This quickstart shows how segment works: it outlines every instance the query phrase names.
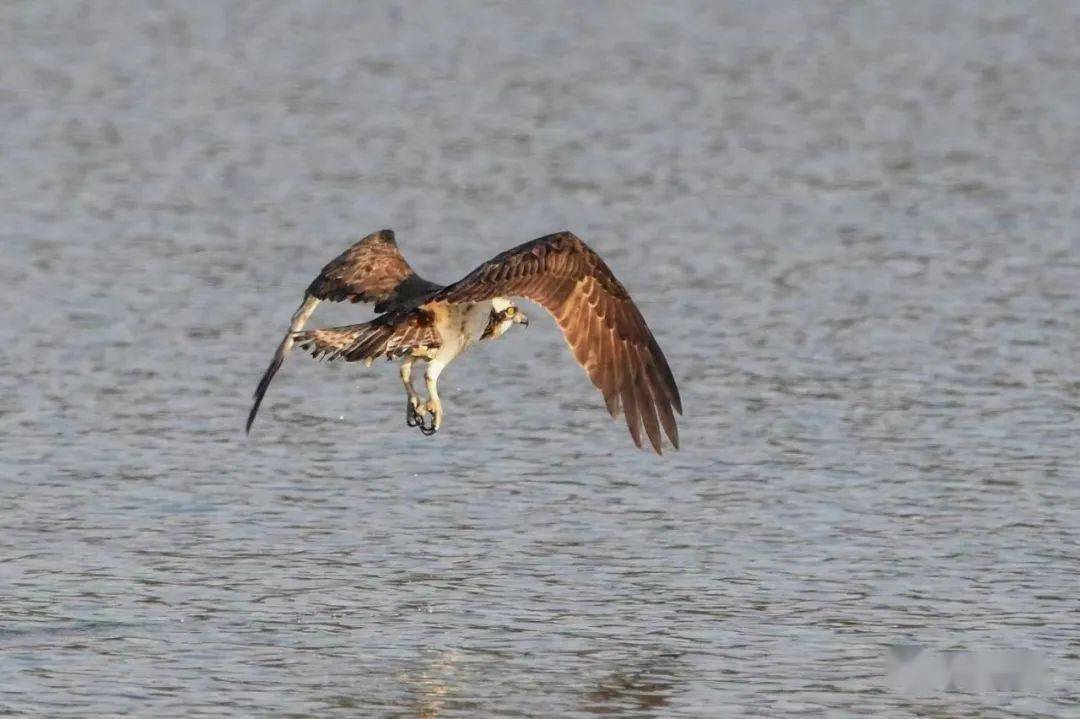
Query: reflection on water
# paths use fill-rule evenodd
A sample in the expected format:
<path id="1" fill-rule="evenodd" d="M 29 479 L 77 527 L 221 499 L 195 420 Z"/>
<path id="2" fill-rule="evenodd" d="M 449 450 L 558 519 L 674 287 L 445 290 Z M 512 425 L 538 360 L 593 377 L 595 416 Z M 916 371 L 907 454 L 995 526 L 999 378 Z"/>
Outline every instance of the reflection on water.
<path id="1" fill-rule="evenodd" d="M 0 6 L 0 211 L 0 353 L 0 711 L 39 716 L 629 716 L 1066 716 L 1080 701 L 1075 653 L 1080 306 L 1075 170 L 1080 151 L 1076 72 L 1080 57 L 1080 5 L 964 2 L 883 5 L 762 3 L 461 5 L 13 3 Z M 429 440 L 406 428 L 394 366 L 322 365 L 292 356 L 271 389 L 252 437 L 242 434 L 251 392 L 306 284 L 321 265 L 363 233 L 390 226 L 421 275 L 448 282 L 509 245 L 568 227 L 599 249 L 635 296 L 671 361 L 685 400 L 681 450 L 656 457 L 634 450 L 541 311 L 527 331 L 478 349 L 442 376 L 447 427 Z M 1045 691 L 907 696 L 890 689 L 882 656 L 890 646 L 985 652 L 1029 651 L 1046 659 Z M 311 326 L 363 320 L 363 308 L 321 307 Z"/>
<path id="2" fill-rule="evenodd" d="M 414 688 L 417 714 L 424 719 L 434 719 L 444 715 L 443 710 L 449 699 L 455 696 L 454 668 L 461 655 L 456 650 L 445 650 L 431 653 L 430 661 L 426 662 L 419 670 L 403 673 L 400 680 Z"/>

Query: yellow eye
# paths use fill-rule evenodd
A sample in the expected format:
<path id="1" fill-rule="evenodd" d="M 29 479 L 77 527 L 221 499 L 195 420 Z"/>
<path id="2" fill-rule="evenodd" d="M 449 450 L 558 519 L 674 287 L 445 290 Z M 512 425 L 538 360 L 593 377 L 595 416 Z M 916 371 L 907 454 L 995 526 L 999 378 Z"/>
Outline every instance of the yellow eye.
<path id="1" fill-rule="evenodd" d="M 505 311 L 505 315 L 508 317 L 512 317 L 514 316 L 516 312 L 516 308 L 512 306 L 509 306 Z"/>

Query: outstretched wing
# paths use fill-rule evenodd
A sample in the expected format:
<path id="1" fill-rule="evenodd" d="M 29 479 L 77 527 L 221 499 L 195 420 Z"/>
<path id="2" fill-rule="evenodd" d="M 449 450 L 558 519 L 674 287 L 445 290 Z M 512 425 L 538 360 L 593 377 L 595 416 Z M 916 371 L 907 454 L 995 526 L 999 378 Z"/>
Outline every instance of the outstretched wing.
<path id="1" fill-rule="evenodd" d="M 611 417 L 616 418 L 621 407 L 634 442 L 640 447 L 642 425 L 655 451 L 661 452 L 660 425 L 677 449 L 678 433 L 673 410 L 682 413 L 681 399 L 669 365 L 636 305 L 603 260 L 580 239 L 567 231 L 530 241 L 496 256 L 459 281 L 429 298 L 428 302 L 470 303 L 498 297 L 522 297 L 542 305 L 556 320 L 574 356 L 603 395 Z"/>
<path id="2" fill-rule="evenodd" d="M 398 249 L 392 230 L 384 229 L 366 236 L 326 265 L 307 289 L 307 295 L 322 300 L 335 302 L 342 301 L 375 303 L 376 312 L 383 312 L 440 289 L 441 286 L 419 277 L 406 261 Z"/>
<path id="3" fill-rule="evenodd" d="M 306 290 L 303 303 L 293 315 L 289 330 L 278 346 L 271 362 L 258 384 L 246 424 L 246 432 L 250 430 L 269 385 L 293 345 L 294 337 L 302 328 L 320 301 L 374 302 L 376 312 L 400 310 L 413 307 L 425 297 L 439 290 L 442 286 L 423 279 L 414 272 L 398 250 L 393 231 L 386 229 L 367 235 L 326 265 Z"/>
<path id="4" fill-rule="evenodd" d="M 433 350 L 440 346 L 441 339 L 434 325 L 432 316 L 424 310 L 400 314 L 396 316 L 384 315 L 368 323 L 339 327 L 310 330 L 293 334 L 293 342 L 304 350 L 311 351 L 313 357 L 330 361 L 342 357 L 347 361 L 366 361 L 369 365 L 376 357 L 385 356 L 390 359 L 407 354 L 415 349 L 423 348 Z"/>

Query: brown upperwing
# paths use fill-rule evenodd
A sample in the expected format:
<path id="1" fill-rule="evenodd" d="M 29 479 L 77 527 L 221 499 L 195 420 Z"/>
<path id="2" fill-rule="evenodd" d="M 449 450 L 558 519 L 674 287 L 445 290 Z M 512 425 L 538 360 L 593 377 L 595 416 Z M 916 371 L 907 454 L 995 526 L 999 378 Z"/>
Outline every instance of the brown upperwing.
<path id="1" fill-rule="evenodd" d="M 633 442 L 640 448 L 642 425 L 656 453 L 661 453 L 660 425 L 676 449 L 679 443 L 674 411 L 682 413 L 681 398 L 669 365 L 636 305 L 603 260 L 573 233 L 563 232 L 536 239 L 500 254 L 460 280 L 432 296 L 424 306 L 441 301 L 456 303 L 481 301 L 495 297 L 522 297 L 542 305 L 556 320 L 574 356 L 603 395 L 610 415 L 615 418 L 622 407 Z"/>
<path id="2" fill-rule="evenodd" d="M 307 294 L 320 300 L 336 302 L 342 301 L 374 303 L 376 312 L 382 312 L 442 288 L 418 276 L 399 252 L 392 229 L 384 229 L 366 236 L 326 265 L 307 289 Z"/>

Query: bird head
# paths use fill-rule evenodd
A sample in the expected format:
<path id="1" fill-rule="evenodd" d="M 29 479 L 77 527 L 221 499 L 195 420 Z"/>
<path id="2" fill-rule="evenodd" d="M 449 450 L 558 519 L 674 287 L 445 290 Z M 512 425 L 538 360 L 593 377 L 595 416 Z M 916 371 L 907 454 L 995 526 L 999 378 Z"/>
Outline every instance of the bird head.
<path id="1" fill-rule="evenodd" d="M 497 298 L 492 301 L 492 308 L 488 325 L 482 338 L 498 338 L 508 330 L 512 325 L 517 324 L 528 326 L 529 322 L 528 317 L 514 303 L 501 298 Z"/>

